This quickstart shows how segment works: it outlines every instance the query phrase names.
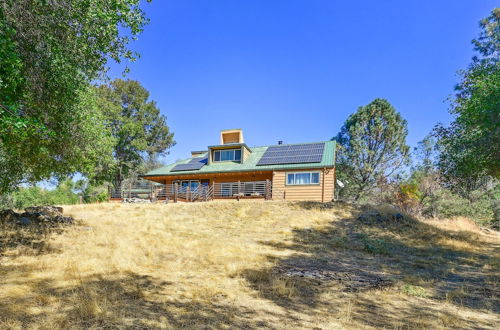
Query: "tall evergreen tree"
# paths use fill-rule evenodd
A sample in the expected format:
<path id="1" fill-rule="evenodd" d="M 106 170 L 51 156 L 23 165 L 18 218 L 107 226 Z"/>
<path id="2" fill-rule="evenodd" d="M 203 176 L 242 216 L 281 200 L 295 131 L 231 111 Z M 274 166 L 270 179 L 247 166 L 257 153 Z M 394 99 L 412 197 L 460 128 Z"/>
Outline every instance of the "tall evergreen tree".
<path id="1" fill-rule="evenodd" d="M 348 187 L 354 199 L 358 200 L 376 186 L 377 180 L 391 176 L 398 169 L 409 160 L 409 148 L 406 143 L 407 129 L 407 123 L 387 100 L 377 98 L 369 104 L 358 108 L 356 112 L 348 117 L 341 130 L 335 138 L 340 146 L 340 150 L 337 160 L 339 171 L 348 182 Z"/>

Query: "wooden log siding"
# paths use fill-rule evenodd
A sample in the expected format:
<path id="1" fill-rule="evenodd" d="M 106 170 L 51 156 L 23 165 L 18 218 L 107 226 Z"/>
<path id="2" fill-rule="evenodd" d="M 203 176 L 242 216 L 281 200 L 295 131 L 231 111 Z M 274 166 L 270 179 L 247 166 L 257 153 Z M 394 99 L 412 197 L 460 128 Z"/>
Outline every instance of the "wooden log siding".
<path id="1" fill-rule="evenodd" d="M 334 178 L 334 169 L 330 168 L 326 169 L 296 170 L 286 171 L 275 171 L 273 174 L 273 191 L 284 192 L 277 196 L 273 196 L 274 199 L 282 199 L 284 194 L 286 200 L 306 200 L 327 202 L 333 200 Z M 320 177 L 319 184 L 303 185 L 286 185 L 286 173 L 296 173 L 298 172 L 320 172 Z"/>
<path id="2" fill-rule="evenodd" d="M 243 146 L 241 147 L 242 151 L 242 157 L 241 161 L 242 163 L 249 158 L 250 154 L 250 151 L 246 148 Z"/>

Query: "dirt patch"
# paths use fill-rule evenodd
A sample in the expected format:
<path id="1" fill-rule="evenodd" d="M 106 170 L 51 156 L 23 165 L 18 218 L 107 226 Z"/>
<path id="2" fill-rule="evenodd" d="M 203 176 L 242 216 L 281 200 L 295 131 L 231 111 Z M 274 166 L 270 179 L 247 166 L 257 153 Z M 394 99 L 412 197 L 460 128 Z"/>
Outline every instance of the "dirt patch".
<path id="1" fill-rule="evenodd" d="M 333 264 L 317 262 L 307 262 L 299 262 L 294 265 L 282 265 L 273 270 L 278 274 L 292 278 L 300 278 L 316 280 L 320 283 L 331 284 L 335 282 L 341 285 L 342 291 L 349 292 L 357 292 L 366 291 L 372 289 L 379 289 L 391 286 L 394 282 L 386 277 L 381 275 L 368 272 L 343 266 L 339 264 Z"/>

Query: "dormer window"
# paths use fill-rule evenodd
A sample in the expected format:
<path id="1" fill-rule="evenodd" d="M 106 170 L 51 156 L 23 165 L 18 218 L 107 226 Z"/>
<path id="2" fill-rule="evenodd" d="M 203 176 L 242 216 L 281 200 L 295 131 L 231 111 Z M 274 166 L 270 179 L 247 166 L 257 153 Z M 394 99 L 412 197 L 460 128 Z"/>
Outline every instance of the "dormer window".
<path id="1" fill-rule="evenodd" d="M 216 150 L 214 152 L 214 162 L 235 161 L 241 162 L 241 148 L 238 149 L 234 149 Z"/>

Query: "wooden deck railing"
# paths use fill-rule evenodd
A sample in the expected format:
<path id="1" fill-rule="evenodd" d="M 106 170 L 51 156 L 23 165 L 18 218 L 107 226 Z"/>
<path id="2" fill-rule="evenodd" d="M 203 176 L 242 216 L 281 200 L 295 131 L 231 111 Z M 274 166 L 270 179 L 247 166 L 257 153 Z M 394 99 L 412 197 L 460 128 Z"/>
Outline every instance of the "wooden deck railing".
<path id="1" fill-rule="evenodd" d="M 265 181 L 230 182 L 216 183 L 213 184 L 214 190 L 214 198 L 259 198 L 270 199 L 271 195 L 271 180 Z"/>
<path id="2" fill-rule="evenodd" d="M 216 199 L 248 199 L 255 198 L 272 199 L 274 196 L 271 179 L 264 181 L 249 181 L 227 182 L 215 182 L 211 185 L 205 185 L 201 184 L 194 188 L 187 186 L 182 186 L 176 183 L 160 185 L 158 184 L 150 184 L 149 187 L 143 184 L 135 186 L 126 186 L 119 189 L 110 191 L 110 197 L 113 199 L 136 198 L 149 199 L 154 201 L 158 200 L 185 201 L 189 202 L 200 201 L 206 201 Z"/>

